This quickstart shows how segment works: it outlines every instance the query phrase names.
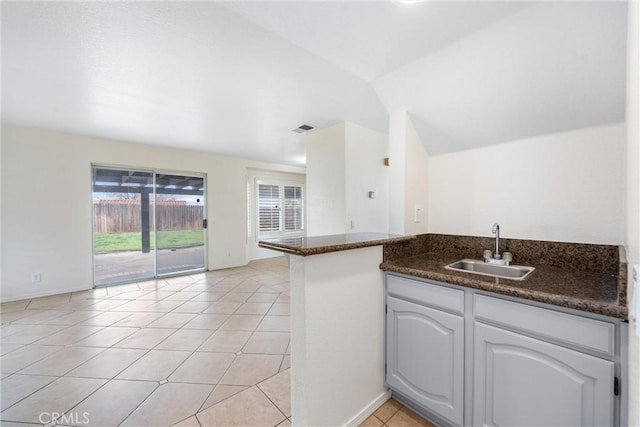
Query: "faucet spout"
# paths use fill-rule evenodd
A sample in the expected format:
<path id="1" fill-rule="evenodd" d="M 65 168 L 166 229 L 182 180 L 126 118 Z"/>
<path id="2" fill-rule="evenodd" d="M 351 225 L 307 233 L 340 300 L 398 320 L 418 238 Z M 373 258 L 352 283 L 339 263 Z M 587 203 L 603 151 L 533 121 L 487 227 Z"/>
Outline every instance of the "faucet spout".
<path id="1" fill-rule="evenodd" d="M 494 223 L 492 229 L 492 233 L 496 235 L 495 244 L 495 251 L 494 258 L 496 259 L 500 259 L 501 257 L 499 250 L 500 232 L 500 227 L 498 223 Z"/>

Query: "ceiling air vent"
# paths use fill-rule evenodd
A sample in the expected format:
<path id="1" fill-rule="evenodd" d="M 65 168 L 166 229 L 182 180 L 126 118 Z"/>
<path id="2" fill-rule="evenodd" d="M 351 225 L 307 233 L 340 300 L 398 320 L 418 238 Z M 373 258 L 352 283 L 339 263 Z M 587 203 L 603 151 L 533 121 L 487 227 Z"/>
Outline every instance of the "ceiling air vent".
<path id="1" fill-rule="evenodd" d="M 302 124 L 296 128 L 292 130 L 292 132 L 299 133 L 304 133 L 314 129 L 314 126 L 312 126 L 308 124 Z"/>

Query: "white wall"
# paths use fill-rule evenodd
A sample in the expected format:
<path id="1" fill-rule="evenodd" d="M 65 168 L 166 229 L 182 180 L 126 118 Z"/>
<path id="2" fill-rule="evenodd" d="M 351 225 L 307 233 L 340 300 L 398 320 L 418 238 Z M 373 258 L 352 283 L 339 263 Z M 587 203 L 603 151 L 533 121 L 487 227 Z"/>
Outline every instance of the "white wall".
<path id="1" fill-rule="evenodd" d="M 406 148 L 405 207 L 404 212 L 405 234 L 420 234 L 427 233 L 429 221 L 428 214 L 429 196 L 428 183 L 429 157 L 422 140 L 418 135 L 410 117 L 407 116 L 406 125 Z M 419 220 L 416 222 L 416 209 L 420 209 Z"/>
<path id="2" fill-rule="evenodd" d="M 19 128 L 2 127 L 2 262 L 1 297 L 3 301 L 84 289 L 92 287 L 91 163 L 163 169 L 207 174 L 208 248 L 208 269 L 215 269 L 246 264 L 246 168 L 250 167 L 298 173 L 304 173 L 304 168 L 274 165 L 200 153 Z M 30 282 L 31 272 L 42 272 L 42 282 L 34 284 Z"/>
<path id="3" fill-rule="evenodd" d="M 384 165 L 384 158 L 388 157 L 388 135 L 377 131 L 371 130 L 355 124 L 346 122 L 346 157 L 345 176 L 346 198 L 346 215 L 348 231 L 355 232 L 388 232 L 389 227 L 388 210 L 388 195 L 389 191 L 388 176 L 388 167 Z M 375 191 L 376 195 L 374 199 L 369 198 L 369 191 Z M 354 228 L 350 227 L 352 220 Z"/>
<path id="4" fill-rule="evenodd" d="M 484 236 L 491 235 L 491 224 L 499 221 L 505 237 L 528 239 L 610 244 L 624 244 L 625 171 L 625 125 L 617 124 L 549 135 L 478 149 L 430 157 L 428 179 L 429 203 L 429 232 Z"/>
<path id="5" fill-rule="evenodd" d="M 383 133 L 365 128 L 349 122 L 343 122 L 336 125 L 315 131 L 307 136 L 307 168 L 306 185 L 308 197 L 307 204 L 307 236 L 338 234 L 349 232 L 388 232 L 388 171 L 383 159 L 388 156 L 388 136 Z M 376 198 L 371 200 L 368 196 L 368 191 L 376 191 Z M 353 219 L 354 228 L 350 227 Z"/>
<path id="6" fill-rule="evenodd" d="M 389 180 L 390 184 L 389 207 L 389 232 L 393 234 L 419 234 L 428 232 L 428 167 L 429 157 L 424 145 L 417 132 L 411 119 L 406 111 L 397 111 L 390 114 L 390 167 Z M 420 209 L 420 222 L 415 222 L 415 212 L 416 208 Z"/>
<path id="7" fill-rule="evenodd" d="M 627 165 L 627 186 L 626 237 L 625 242 L 629 264 L 628 278 L 632 277 L 631 267 L 635 264 L 640 264 L 640 154 L 639 91 L 640 69 L 639 65 L 640 47 L 639 39 L 640 13 L 640 8 L 637 0 L 629 2 L 628 38 L 627 43 L 628 54 L 627 59 L 627 89 L 626 122 L 627 139 L 626 143 Z M 629 383 L 629 425 L 640 426 L 640 341 L 632 325 L 629 330 Z M 631 288 L 627 294 L 631 297 Z M 640 287 L 635 291 L 640 293 Z"/>
<path id="8" fill-rule="evenodd" d="M 390 190 L 389 199 L 389 233 L 396 234 L 405 234 L 405 214 L 406 186 L 407 175 L 406 171 L 407 165 L 406 151 L 407 139 L 407 111 L 393 111 L 390 113 L 389 138 L 389 186 Z"/>
<path id="9" fill-rule="evenodd" d="M 346 215 L 345 172 L 346 153 L 345 148 L 345 123 L 343 122 L 327 128 L 317 130 L 307 136 L 306 169 L 307 173 L 306 184 L 308 197 L 307 202 L 307 236 L 313 236 L 345 233 L 346 227 L 345 221 Z"/>
<path id="10" fill-rule="evenodd" d="M 2 247 L 3 249 L 2 242 L 2 186 L 2 153 L 3 149 L 2 138 L 0 134 L 0 286 L 2 282 Z M 1 288 L 0 290 L 0 301 L 1 299 Z"/>

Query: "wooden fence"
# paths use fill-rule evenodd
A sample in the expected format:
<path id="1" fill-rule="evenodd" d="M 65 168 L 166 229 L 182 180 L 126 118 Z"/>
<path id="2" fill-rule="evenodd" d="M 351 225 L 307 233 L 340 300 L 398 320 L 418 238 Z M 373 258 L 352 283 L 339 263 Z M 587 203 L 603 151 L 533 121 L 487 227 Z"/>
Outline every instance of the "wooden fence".
<path id="1" fill-rule="evenodd" d="M 139 200 L 116 201 L 112 200 L 105 200 L 98 202 L 94 202 L 94 233 L 111 233 L 138 232 L 141 228 L 141 208 Z M 202 228 L 203 212 L 203 206 L 188 205 L 184 202 L 160 202 L 155 207 L 157 228 L 164 231 L 173 230 L 185 230 Z M 150 203 L 150 210 L 153 216 L 154 204 Z"/>

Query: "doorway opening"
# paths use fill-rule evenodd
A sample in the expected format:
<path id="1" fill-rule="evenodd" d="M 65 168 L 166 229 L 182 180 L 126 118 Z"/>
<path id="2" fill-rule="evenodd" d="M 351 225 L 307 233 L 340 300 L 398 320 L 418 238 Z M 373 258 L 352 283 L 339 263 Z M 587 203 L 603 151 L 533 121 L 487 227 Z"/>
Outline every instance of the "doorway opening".
<path id="1" fill-rule="evenodd" d="M 92 169 L 93 214 L 93 242 L 94 286 L 105 286 L 166 276 L 197 272 L 206 270 L 206 213 L 205 192 L 206 176 L 202 174 L 165 172 L 153 170 L 115 168 L 95 165 Z"/>

